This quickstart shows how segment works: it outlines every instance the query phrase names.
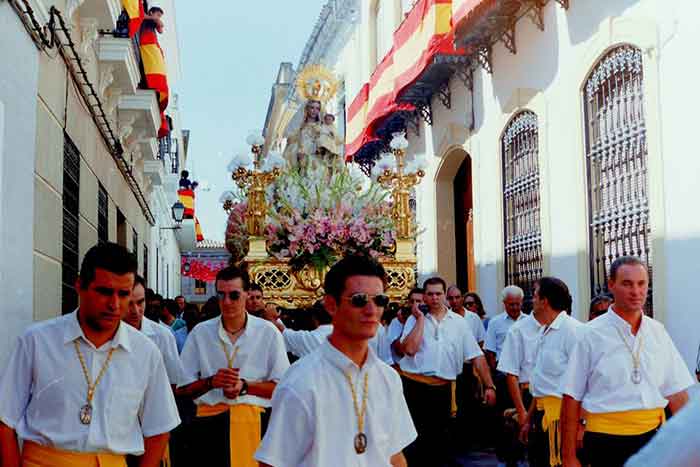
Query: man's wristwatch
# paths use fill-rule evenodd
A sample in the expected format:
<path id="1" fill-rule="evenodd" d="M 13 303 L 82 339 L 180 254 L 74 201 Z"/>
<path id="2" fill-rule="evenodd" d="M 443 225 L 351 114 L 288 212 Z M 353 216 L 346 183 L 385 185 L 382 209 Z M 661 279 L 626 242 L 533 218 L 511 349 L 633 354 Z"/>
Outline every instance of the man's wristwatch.
<path id="1" fill-rule="evenodd" d="M 587 420 L 584 418 L 580 418 L 579 422 L 580 424 L 581 425 L 585 427 L 587 424 Z"/>
<path id="2" fill-rule="evenodd" d="M 241 378 L 242 385 L 241 389 L 239 392 L 239 396 L 242 396 L 248 394 L 248 385 L 246 380 L 242 379 Z"/>

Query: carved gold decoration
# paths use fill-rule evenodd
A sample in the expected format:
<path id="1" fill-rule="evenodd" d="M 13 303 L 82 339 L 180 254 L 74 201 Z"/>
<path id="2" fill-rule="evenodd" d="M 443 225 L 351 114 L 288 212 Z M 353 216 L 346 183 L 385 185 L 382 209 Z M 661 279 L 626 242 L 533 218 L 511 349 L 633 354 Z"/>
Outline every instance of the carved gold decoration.
<path id="1" fill-rule="evenodd" d="M 339 83 L 332 72 L 321 65 L 309 65 L 298 75 L 296 82 L 297 91 L 306 101 L 315 100 L 324 104 L 334 97 L 337 91 Z"/>
<path id="2" fill-rule="evenodd" d="M 283 307 L 290 308 L 307 308 L 324 295 L 322 286 L 325 274 L 317 272 L 313 267 L 306 268 L 294 273 L 288 261 L 269 258 L 268 260 L 247 262 L 250 279 L 260 285 L 265 291 L 266 299 Z M 398 261 L 392 258 L 386 258 L 381 261 L 387 273 L 387 285 L 386 292 L 392 301 L 400 302 L 404 300 L 415 283 L 415 261 Z"/>
<path id="3" fill-rule="evenodd" d="M 270 171 L 262 171 L 260 165 L 260 161 L 262 150 L 262 146 L 253 146 L 252 151 L 254 154 L 254 168 L 251 170 L 241 167 L 232 173 L 232 177 L 239 187 L 247 190 L 248 204 L 248 208 L 246 220 L 249 235 L 252 237 L 262 237 L 264 234 L 266 213 L 267 212 L 266 189 L 281 173 L 279 168 L 275 168 Z"/>

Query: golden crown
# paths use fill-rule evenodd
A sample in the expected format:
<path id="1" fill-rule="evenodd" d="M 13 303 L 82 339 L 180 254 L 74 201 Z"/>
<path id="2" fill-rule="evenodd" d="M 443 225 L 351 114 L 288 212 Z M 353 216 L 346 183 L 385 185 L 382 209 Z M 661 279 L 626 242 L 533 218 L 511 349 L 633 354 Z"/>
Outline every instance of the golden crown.
<path id="1" fill-rule="evenodd" d="M 326 103 L 335 96 L 338 86 L 338 81 L 332 72 L 321 65 L 310 65 L 303 69 L 299 74 L 296 81 L 297 92 L 306 100 L 316 100 L 322 103 Z"/>

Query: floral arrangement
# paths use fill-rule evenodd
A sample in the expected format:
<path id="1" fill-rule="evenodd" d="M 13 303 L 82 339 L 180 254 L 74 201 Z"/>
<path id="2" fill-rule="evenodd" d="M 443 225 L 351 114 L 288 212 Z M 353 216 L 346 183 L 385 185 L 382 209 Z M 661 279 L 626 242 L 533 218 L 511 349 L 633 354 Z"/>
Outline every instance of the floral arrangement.
<path id="1" fill-rule="evenodd" d="M 386 201 L 387 193 L 377 184 L 367 184 L 367 179 L 345 167 L 330 173 L 323 166 L 303 177 L 294 170 L 283 174 L 272 187 L 273 202 L 270 214 L 272 221 L 266 228 L 269 253 L 278 258 L 289 258 L 292 268 L 298 270 L 309 264 L 319 271 L 331 265 L 340 257 L 347 254 L 365 254 L 375 257 L 391 254 L 395 244 L 395 228 L 391 216 L 391 205 Z"/>
<path id="2" fill-rule="evenodd" d="M 248 254 L 248 231 L 246 221 L 246 215 L 248 206 L 246 201 L 238 202 L 233 202 L 232 207 L 229 212 L 225 237 L 225 244 L 227 249 L 232 255 L 231 261 L 235 263 L 243 259 Z"/>

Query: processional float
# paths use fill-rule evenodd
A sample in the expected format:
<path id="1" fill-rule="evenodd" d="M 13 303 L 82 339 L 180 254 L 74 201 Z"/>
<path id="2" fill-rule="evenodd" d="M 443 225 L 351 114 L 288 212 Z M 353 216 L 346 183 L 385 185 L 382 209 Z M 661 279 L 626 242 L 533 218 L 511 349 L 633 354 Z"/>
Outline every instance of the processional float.
<path id="1" fill-rule="evenodd" d="M 387 294 L 394 300 L 403 300 L 415 283 L 417 226 L 409 203 L 411 191 L 424 175 L 425 159 L 407 161 L 405 151 L 408 144 L 404 133 L 395 133 L 390 144 L 391 151 L 382 155 L 376 163 L 369 180 L 342 163 L 333 139 L 337 140 L 331 119 L 322 114 L 323 106 L 334 96 L 337 84 L 331 73 L 319 66 L 310 66 L 297 79 L 297 93 L 306 100 L 303 121 L 295 131 L 289 132 L 284 154 L 264 150 L 265 141 L 260 132 L 251 133 L 246 141 L 252 152 L 234 158 L 229 167 L 238 192 L 225 192 L 220 200 L 229 217 L 226 235 L 226 245 L 234 262 L 247 268 L 251 279 L 264 289 L 266 299 L 286 308 L 303 308 L 311 305 L 323 295 L 323 278 L 332 264 L 347 254 L 366 254 L 377 258 L 384 266 L 388 274 Z"/>

